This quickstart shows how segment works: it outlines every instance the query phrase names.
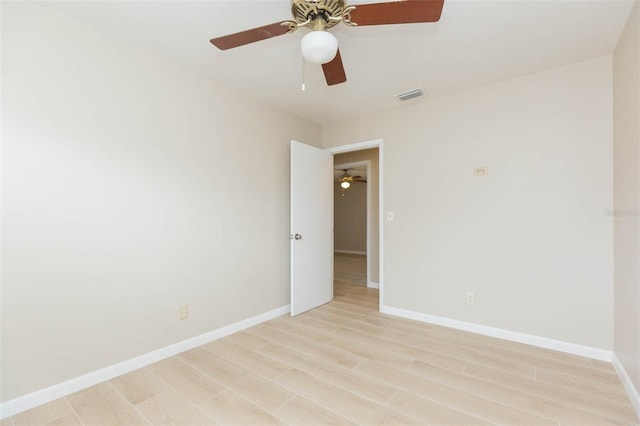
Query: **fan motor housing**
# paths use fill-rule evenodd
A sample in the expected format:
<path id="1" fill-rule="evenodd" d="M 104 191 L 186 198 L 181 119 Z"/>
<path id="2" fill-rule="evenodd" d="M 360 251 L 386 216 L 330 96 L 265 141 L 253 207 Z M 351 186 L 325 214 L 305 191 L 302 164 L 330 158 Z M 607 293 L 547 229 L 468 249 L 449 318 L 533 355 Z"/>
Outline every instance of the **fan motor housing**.
<path id="1" fill-rule="evenodd" d="M 324 21 L 322 26 L 324 29 L 333 27 L 341 20 L 345 7 L 345 0 L 292 0 L 292 13 L 295 20 L 299 25 L 310 20 L 313 22 L 319 19 Z"/>

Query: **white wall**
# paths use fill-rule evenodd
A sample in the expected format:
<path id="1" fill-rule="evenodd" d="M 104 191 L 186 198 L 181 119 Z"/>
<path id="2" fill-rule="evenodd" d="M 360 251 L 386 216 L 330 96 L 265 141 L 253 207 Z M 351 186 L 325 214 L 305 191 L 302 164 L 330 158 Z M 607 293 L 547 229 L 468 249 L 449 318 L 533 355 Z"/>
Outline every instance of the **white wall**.
<path id="1" fill-rule="evenodd" d="M 382 138 L 385 144 L 384 210 L 395 212 L 394 222 L 385 222 L 384 257 L 384 303 L 390 307 L 450 318 L 610 350 L 613 344 L 612 224 L 605 212 L 612 209 L 612 57 L 607 57 L 403 106 L 394 111 L 323 129 L 323 146 L 335 146 Z M 489 176 L 474 177 L 473 168 L 487 165 Z M 465 292 L 476 292 L 476 305 L 466 305 Z"/>
<path id="2" fill-rule="evenodd" d="M 615 353 L 635 387 L 636 397 L 636 405 L 640 403 L 640 353 L 640 2 L 636 1 L 613 58 L 614 84 L 614 207 L 613 215 L 615 241 L 614 248 L 615 259 L 614 268 Z M 640 414 L 640 405 L 635 406 Z"/>
<path id="3" fill-rule="evenodd" d="M 321 129 L 290 114 L 247 99 L 222 86 L 42 8 L 22 2 L 2 3 L 2 342 L 2 402 L 164 346 L 285 305 L 289 304 L 289 140 L 294 139 L 320 146 Z M 185 303 L 190 305 L 190 319 L 178 321 L 178 308 Z"/>

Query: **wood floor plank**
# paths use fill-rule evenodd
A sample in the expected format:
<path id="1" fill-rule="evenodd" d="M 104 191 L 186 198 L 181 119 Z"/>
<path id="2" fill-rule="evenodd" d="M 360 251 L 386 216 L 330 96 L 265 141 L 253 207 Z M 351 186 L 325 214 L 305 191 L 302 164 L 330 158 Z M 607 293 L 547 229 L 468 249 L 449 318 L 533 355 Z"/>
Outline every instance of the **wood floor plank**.
<path id="1" fill-rule="evenodd" d="M 210 399 L 200 404 L 199 407 L 206 413 L 224 425 L 236 425 L 240 426 L 247 425 L 273 425 L 275 426 L 284 424 L 283 422 L 268 412 L 247 400 L 229 389 L 217 394 Z"/>
<path id="2" fill-rule="evenodd" d="M 355 426 L 356 424 L 339 415 L 299 396 L 297 396 L 283 406 L 277 409 L 273 414 L 288 424 L 293 425 L 322 426 Z"/>
<path id="3" fill-rule="evenodd" d="M 195 404 L 205 401 L 214 395 L 224 390 L 224 386 L 175 357 L 172 357 L 148 366 L 147 369 L 170 386 Z"/>
<path id="4" fill-rule="evenodd" d="M 632 422 L 636 414 L 628 405 L 607 400 L 591 394 L 587 394 L 540 381 L 519 376 L 497 369 L 471 364 L 465 369 L 465 374 L 507 387 L 515 390 L 526 389 L 526 393 L 558 401 L 562 401 L 565 405 L 585 411 L 605 416 L 623 423 Z M 421 368 L 425 364 L 415 360 L 413 367 Z"/>
<path id="5" fill-rule="evenodd" d="M 268 411 L 274 410 L 292 398 L 292 394 L 274 383 L 263 378 L 242 367 L 215 355 L 215 354 L 201 348 L 197 348 L 180 354 L 178 357 L 223 385 L 241 395 L 253 403 Z"/>
<path id="6" fill-rule="evenodd" d="M 373 360 L 401 369 L 405 368 L 410 364 L 413 359 L 409 356 L 401 355 L 397 353 L 385 351 L 381 350 L 374 345 L 367 343 L 357 341 L 353 341 L 345 337 L 333 334 L 325 336 L 321 341 L 322 343 L 333 346 L 336 348 L 340 348 L 366 359 Z"/>
<path id="7" fill-rule="evenodd" d="M 47 423 L 47 426 L 82 426 L 82 424 L 78 417 L 73 413 L 61 418 Z"/>
<path id="8" fill-rule="evenodd" d="M 139 412 L 149 420 L 152 425 L 173 425 L 177 426 L 188 425 L 215 425 L 219 424 L 190 402 L 184 397 L 173 390 L 169 390 L 153 396 L 140 403 L 136 407 Z"/>
<path id="9" fill-rule="evenodd" d="M 344 296 L 346 297 L 337 298 L 332 301 L 329 305 L 336 310 L 347 311 L 365 317 L 360 320 L 364 320 L 381 317 L 385 314 L 379 314 L 377 306 L 377 302 L 373 304 L 369 305 L 363 306 L 363 304 L 353 300 L 349 299 L 350 296 Z"/>
<path id="10" fill-rule="evenodd" d="M 455 387 L 449 386 L 427 379 L 372 361 L 365 361 L 356 368 L 356 370 L 393 385 L 443 405 L 485 420 L 492 423 L 503 425 L 525 424 L 536 425 L 558 425 L 557 421 L 542 417 L 501 403 Z"/>
<path id="11" fill-rule="evenodd" d="M 465 362 L 465 364 L 471 362 L 478 364 L 496 367 L 517 374 L 527 377 L 534 378 L 535 376 L 536 367 L 532 365 L 493 355 L 480 351 L 457 346 L 446 343 L 439 339 L 428 336 L 418 336 L 394 332 L 389 333 L 384 333 L 379 337 L 395 342 L 418 348 L 423 347 L 427 347 L 430 351 L 448 356 Z M 424 359 L 424 361 L 439 365 L 434 362 Z"/>
<path id="12" fill-rule="evenodd" d="M 385 339 L 380 337 L 370 336 L 355 332 L 351 329 L 339 329 L 333 335 L 342 337 L 351 341 L 373 346 L 379 350 L 391 353 L 395 353 L 413 360 L 421 360 L 436 365 L 456 371 L 462 371 L 468 363 L 467 361 L 439 353 L 426 350 Z"/>
<path id="13" fill-rule="evenodd" d="M 487 348 L 487 344 L 479 344 L 475 342 L 470 342 L 465 340 L 453 338 L 445 338 L 438 334 L 433 334 L 429 328 L 421 331 L 413 329 L 403 331 L 402 327 L 390 327 L 384 326 L 386 331 L 380 335 L 382 337 L 403 343 L 416 345 L 422 347 L 442 347 L 448 350 L 455 348 L 459 348 L 469 351 L 482 352 Z"/>
<path id="14" fill-rule="evenodd" d="M 536 368 L 536 379 L 548 383 L 586 393 L 595 395 L 615 401 L 626 401 L 627 395 L 622 385 L 618 386 L 607 385 L 571 375 L 564 374 L 556 371 L 542 368 Z"/>
<path id="15" fill-rule="evenodd" d="M 170 389 L 169 386 L 146 369 L 140 369 L 118 377 L 111 380 L 112 385 L 125 397 L 129 403 L 135 405 Z"/>
<path id="16" fill-rule="evenodd" d="M 269 340 L 263 339 L 252 332 L 255 328 L 253 327 L 241 332 L 235 333 L 227 337 L 227 339 L 234 343 L 252 350 L 256 350 L 261 348 L 270 344 Z"/>
<path id="17" fill-rule="evenodd" d="M 289 321 L 290 322 L 278 321 L 271 321 L 267 324 L 268 326 L 277 327 L 286 332 L 294 333 L 294 329 L 296 334 L 312 340 L 317 340 L 317 338 L 332 334 L 336 330 L 340 328 L 340 326 L 321 321 L 317 321 L 304 315 L 299 315 Z"/>
<path id="18" fill-rule="evenodd" d="M 220 339 L 202 346 L 203 349 L 213 352 L 217 355 L 237 364 L 241 365 L 245 368 L 267 379 L 273 379 L 288 370 L 289 367 L 277 361 L 266 357 L 258 352 L 248 349 L 224 339 Z"/>
<path id="19" fill-rule="evenodd" d="M 545 397 L 538 396 L 528 393 L 525 388 L 515 389 L 511 388 L 474 377 L 451 372 L 434 366 L 419 362 L 414 362 L 407 371 L 432 381 L 488 399 L 530 413 L 534 413 L 564 424 L 598 425 L 611 424 L 624 424 L 612 418 L 594 413 L 581 411 L 574 406 L 556 400 L 553 396 Z"/>
<path id="20" fill-rule="evenodd" d="M 364 307 L 369 307 L 374 308 L 379 302 L 379 296 L 378 298 L 379 291 L 376 289 L 364 287 L 364 288 L 351 285 L 345 285 L 337 282 L 334 286 L 334 300 L 340 300 L 351 303 L 357 303 Z"/>
<path id="21" fill-rule="evenodd" d="M 360 397 L 337 386 L 332 385 L 320 379 L 293 368 L 275 381 L 291 391 L 324 407 L 331 407 L 332 411 L 358 424 L 375 425 L 417 425 L 421 422 Z"/>
<path id="22" fill-rule="evenodd" d="M 64 398 L 61 398 L 14 416 L 13 421 L 16 425 L 47 425 L 70 416 L 76 417 L 72 409 Z M 9 425 L 11 423 L 12 419 L 5 419 Z"/>
<path id="23" fill-rule="evenodd" d="M 471 425 L 490 425 L 492 423 L 456 410 L 421 397 L 403 390 L 400 390 L 391 400 L 387 405 L 388 407 L 418 419 L 429 425 L 458 425 L 462 426 Z"/>
<path id="24" fill-rule="evenodd" d="M 113 386 L 109 383 L 105 382 L 70 395 L 66 398 L 82 423 L 87 426 L 92 425 L 140 425 L 149 424 Z"/>
<path id="25" fill-rule="evenodd" d="M 501 347 L 490 346 L 485 352 L 507 358 L 518 359 L 536 366 L 552 370 L 561 371 L 565 373 L 589 379 L 594 381 L 616 386 L 620 385 L 620 379 L 614 374 L 603 370 L 592 368 L 590 362 L 587 366 L 579 365 L 570 361 L 563 361 L 540 355 L 531 353 L 527 353 Z M 588 362 L 587 358 L 584 359 Z"/>
<path id="26" fill-rule="evenodd" d="M 313 319 L 317 321 L 321 321 L 338 326 L 341 328 L 350 328 L 356 331 L 367 334 L 378 335 L 384 332 L 384 330 L 378 327 L 362 322 L 352 320 L 342 315 L 326 311 L 319 307 L 318 309 L 310 311 L 305 314 L 305 317 Z"/>
<path id="27" fill-rule="evenodd" d="M 356 289 L 354 293 L 347 293 L 342 290 L 346 287 L 350 287 L 352 286 L 338 285 L 334 287 L 334 297 L 333 301 L 336 301 L 341 307 L 345 307 L 353 308 L 354 312 L 370 315 L 380 315 L 378 311 L 379 305 L 379 300 L 376 294 L 363 294 L 363 289 Z M 373 292 L 377 292 L 379 290 L 367 289 Z"/>
<path id="28" fill-rule="evenodd" d="M 384 405 L 391 397 L 396 392 L 396 388 L 336 365 L 291 349 L 276 345 L 272 345 L 261 349 L 261 352 L 290 366 L 311 375 L 322 379 L 335 385 L 378 403 Z"/>
<path id="29" fill-rule="evenodd" d="M 371 296 L 370 289 L 366 287 L 366 266 L 361 267 L 361 280 L 359 285 L 352 285 L 353 275 L 346 272 L 348 271 L 337 271 L 334 275 L 334 280 L 337 285 L 335 287 L 334 294 L 341 291 L 355 294 L 359 296 Z M 339 260 L 336 256 L 335 262 L 339 264 Z"/>
<path id="30" fill-rule="evenodd" d="M 373 359 L 401 368 L 405 368 L 411 362 L 412 358 L 384 351 L 381 351 L 369 344 L 362 344 L 336 335 L 338 329 L 330 325 L 326 332 L 321 332 L 316 329 L 310 327 L 316 327 L 323 321 L 316 321 L 309 318 L 301 318 L 298 316 L 292 324 L 300 333 L 310 334 L 315 344 L 320 344 L 323 346 L 328 346 L 333 351 L 337 350 L 343 353 L 347 353 L 350 357 L 357 356 L 357 362 L 351 365 L 341 364 L 349 368 L 356 365 L 365 359 Z M 287 324 L 276 323 L 282 330 L 286 330 Z M 300 345 L 288 345 L 302 351 L 309 352 L 305 349 L 301 349 Z"/>
<path id="31" fill-rule="evenodd" d="M 331 302 L 333 303 L 326 304 L 322 306 L 322 310 L 327 312 L 347 318 L 351 320 L 360 321 L 365 321 L 371 317 L 371 309 L 369 308 L 366 309 L 366 314 L 363 312 L 359 312 L 352 308 L 353 304 L 349 307 L 340 307 L 339 302 L 335 303 Z"/>
<path id="32" fill-rule="evenodd" d="M 366 358 L 375 359 L 397 366 L 405 367 L 410 362 L 411 358 L 390 353 L 378 351 L 368 345 L 360 345 L 341 338 L 335 335 L 338 328 L 330 324 L 298 316 L 294 322 L 286 323 L 269 323 L 269 326 L 277 328 L 283 332 L 290 331 L 291 334 L 296 333 L 296 338 L 299 340 L 301 335 L 309 338 L 307 342 L 303 345 L 285 341 L 271 336 L 274 341 L 291 347 L 313 355 L 316 354 L 306 346 L 310 343 L 312 348 L 321 345 L 323 351 L 327 351 L 340 353 L 342 358 L 346 357 L 346 362 L 340 362 L 340 365 L 350 368 L 356 365 Z"/>
<path id="33" fill-rule="evenodd" d="M 283 331 L 283 329 L 269 326 L 260 329 L 260 336 L 271 341 L 317 357 L 347 368 L 351 368 L 360 363 L 364 358 L 356 354 L 346 351 L 341 348 L 323 344 L 318 340 L 313 340 Z"/>
<path id="34" fill-rule="evenodd" d="M 339 291 L 334 293 L 336 298 L 333 300 L 343 301 L 347 300 L 351 303 L 356 304 L 361 307 L 366 308 L 373 310 L 377 310 L 379 306 L 379 302 L 375 299 L 368 297 L 362 297 L 355 295 L 340 293 Z"/>
<path id="35" fill-rule="evenodd" d="M 367 272 L 367 256 L 358 254 L 336 253 L 334 256 L 334 280 L 345 284 L 362 287 L 366 286 Z"/>

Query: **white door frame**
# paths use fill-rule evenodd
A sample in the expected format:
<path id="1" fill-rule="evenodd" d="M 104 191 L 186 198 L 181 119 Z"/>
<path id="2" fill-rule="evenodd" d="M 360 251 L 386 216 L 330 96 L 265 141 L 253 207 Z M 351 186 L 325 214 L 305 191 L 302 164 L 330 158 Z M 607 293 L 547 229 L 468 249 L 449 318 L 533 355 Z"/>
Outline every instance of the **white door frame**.
<path id="1" fill-rule="evenodd" d="M 327 148 L 327 150 L 334 155 L 349 152 L 375 148 L 379 148 L 379 168 L 378 172 L 379 200 L 379 288 L 379 310 L 381 311 L 384 304 L 384 251 L 383 236 L 384 236 L 383 193 L 383 138 L 351 144 Z M 366 248 L 369 252 L 369 247 Z"/>
<path id="2" fill-rule="evenodd" d="M 367 181 L 366 182 L 366 284 L 367 287 L 371 287 L 370 272 L 370 255 L 371 251 L 370 240 L 371 213 L 370 211 L 371 189 L 369 175 L 370 177 L 370 160 L 365 160 L 346 163 L 336 164 L 334 159 L 334 170 L 339 169 L 341 170 L 355 168 L 364 166 L 366 170 Z M 335 251 L 335 235 L 334 237 L 334 253 Z M 334 214 L 335 212 L 335 202 L 334 204 Z M 334 228 L 335 226 L 335 218 L 334 220 Z"/>

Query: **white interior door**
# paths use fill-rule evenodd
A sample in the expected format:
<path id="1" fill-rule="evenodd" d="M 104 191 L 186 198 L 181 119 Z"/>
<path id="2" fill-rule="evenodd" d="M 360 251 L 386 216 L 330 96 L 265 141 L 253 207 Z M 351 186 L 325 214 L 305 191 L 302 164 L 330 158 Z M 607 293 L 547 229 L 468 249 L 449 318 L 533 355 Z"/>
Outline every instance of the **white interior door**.
<path id="1" fill-rule="evenodd" d="M 331 301 L 333 296 L 333 155 L 328 151 L 294 141 L 291 144 L 291 316 L 296 315 Z"/>

